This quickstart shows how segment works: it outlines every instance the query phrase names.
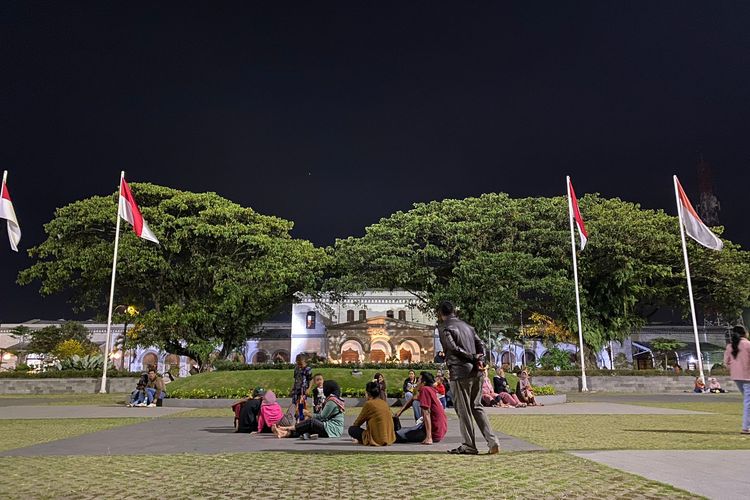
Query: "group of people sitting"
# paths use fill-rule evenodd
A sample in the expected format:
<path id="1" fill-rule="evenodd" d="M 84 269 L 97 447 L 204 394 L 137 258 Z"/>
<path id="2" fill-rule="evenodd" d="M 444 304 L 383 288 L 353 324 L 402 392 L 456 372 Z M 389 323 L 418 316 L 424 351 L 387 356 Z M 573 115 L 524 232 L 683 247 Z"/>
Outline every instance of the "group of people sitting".
<path id="1" fill-rule="evenodd" d="M 129 402 L 127 404 L 128 407 L 152 407 L 161 406 L 161 402 L 167 395 L 165 388 L 166 384 L 173 380 L 171 375 L 167 372 L 164 376 L 168 377 L 166 381 L 163 377 L 158 374 L 156 368 L 152 366 L 148 368 L 147 373 L 143 373 L 137 383 L 136 388 L 131 394 Z"/>
<path id="2" fill-rule="evenodd" d="M 417 377 L 414 371 L 410 371 L 409 376 L 404 382 L 404 405 L 393 415 L 387 400 L 386 382 L 382 374 L 378 373 L 366 385 L 365 390 L 367 399 L 358 416 L 348 430 L 348 435 L 359 444 L 371 446 L 386 446 L 396 443 L 421 443 L 427 445 L 441 441 L 447 432 L 447 418 L 445 412 L 449 391 L 442 375 L 434 376 L 425 370 Z M 332 380 L 325 380 L 321 374 L 315 374 L 307 395 L 312 404 L 311 408 L 305 407 L 299 415 L 295 402 L 286 413 L 278 403 L 274 392 L 257 387 L 250 397 L 233 404 L 236 432 L 274 433 L 278 438 L 299 438 L 303 439 L 334 438 L 343 436 L 345 428 L 345 404 L 342 398 L 339 384 Z M 482 401 L 485 406 L 502 407 L 523 407 L 537 404 L 527 371 L 520 373 L 516 391 L 511 391 L 503 369 L 499 368 L 491 383 L 486 368 L 482 391 Z M 400 417 L 409 409 L 413 409 L 415 425 L 402 427 Z"/>
<path id="3" fill-rule="evenodd" d="M 498 407 L 505 408 L 509 407 L 518 408 L 522 408 L 528 406 L 543 406 L 543 404 L 537 402 L 528 372 L 524 370 L 519 373 L 519 379 L 516 385 L 515 391 L 511 388 L 506 378 L 505 373 L 503 368 L 497 368 L 495 375 L 490 383 L 489 367 L 484 366 L 484 376 L 482 388 L 482 405 L 490 407 Z"/>
<path id="4" fill-rule="evenodd" d="M 726 393 L 726 390 L 722 388 L 720 382 L 714 377 L 708 378 L 708 386 L 701 377 L 696 377 L 693 392 L 698 393 L 702 393 L 706 392 L 711 393 Z"/>

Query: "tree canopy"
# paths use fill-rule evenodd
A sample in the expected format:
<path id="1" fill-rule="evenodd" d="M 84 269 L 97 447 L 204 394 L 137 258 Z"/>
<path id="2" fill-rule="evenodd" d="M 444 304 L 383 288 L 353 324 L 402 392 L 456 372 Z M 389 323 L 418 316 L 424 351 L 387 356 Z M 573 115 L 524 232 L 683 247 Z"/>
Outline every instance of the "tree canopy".
<path id="1" fill-rule="evenodd" d="M 493 324 L 518 324 L 523 313 L 538 312 L 560 321 L 571 331 L 577 331 L 567 202 L 565 197 L 514 199 L 503 193 L 458 200 L 453 199 L 415 204 L 411 211 L 396 213 L 367 228 L 364 236 L 337 240 L 332 250 L 334 274 L 326 283 L 326 288 L 334 292 L 360 291 L 369 288 L 404 289 L 412 292 L 424 308 L 433 308 L 440 300 L 449 299 L 459 306 L 462 316 L 482 330 Z M 591 236 L 585 250 L 579 253 L 579 271 L 585 340 L 595 348 L 612 339 L 618 341 L 643 324 L 650 315 L 664 307 L 686 310 L 687 296 L 677 219 L 660 211 L 642 209 L 639 205 L 589 194 L 579 202 Z M 725 241 L 725 250 L 716 253 L 689 242 L 696 301 L 703 310 L 735 317 L 750 298 L 750 256 L 736 245 Z"/>
<path id="2" fill-rule="evenodd" d="M 137 344 L 156 345 L 172 353 L 190 356 L 203 365 L 212 349 L 221 346 L 223 355 L 240 346 L 259 324 L 277 312 L 280 306 L 291 301 L 294 292 L 313 289 L 321 275 L 326 253 L 309 242 L 290 237 L 292 222 L 258 213 L 212 193 L 192 193 L 154 185 L 134 183 L 131 187 L 145 218 L 162 245 L 140 240 L 124 223 L 120 241 L 115 304 L 136 305 L 141 312 L 137 319 Z M 36 263 L 19 274 L 19 284 L 27 284 L 40 279 L 42 295 L 68 291 L 76 310 L 92 310 L 102 315 L 107 306 L 116 219 L 117 193 L 109 196 L 93 196 L 58 209 L 53 220 L 45 225 L 46 241 L 29 251 Z"/>

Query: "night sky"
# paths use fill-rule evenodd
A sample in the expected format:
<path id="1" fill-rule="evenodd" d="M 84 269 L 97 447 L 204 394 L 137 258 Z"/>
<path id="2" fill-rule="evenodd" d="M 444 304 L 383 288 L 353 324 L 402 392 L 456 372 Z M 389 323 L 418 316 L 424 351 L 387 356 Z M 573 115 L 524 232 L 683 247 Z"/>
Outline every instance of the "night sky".
<path id="1" fill-rule="evenodd" d="M 696 205 L 698 189 L 696 163 L 700 153 L 712 166 L 726 236 L 748 248 L 750 241 L 746 212 L 750 167 L 750 2 L 495 2 L 491 5 L 463 2 L 214 2 L 4 2 L 0 6 L 0 168 L 9 170 L 9 186 L 22 229 L 24 249 L 39 243 L 55 208 L 81 198 L 115 192 L 121 168 L 131 182 L 150 182 L 193 191 L 213 191 L 247 207 L 295 221 L 294 235 L 326 246 L 339 237 L 362 234 L 364 227 L 415 202 L 503 191 L 515 196 L 563 195 L 565 174 L 571 174 L 578 194 L 597 192 L 676 213 L 671 174 L 677 173 Z M 35 286 L 15 286 L 16 272 L 32 263 L 24 253 L 10 252 L 3 222 L 0 237 L 1 322 L 74 317 L 61 298 L 41 299 Z"/>

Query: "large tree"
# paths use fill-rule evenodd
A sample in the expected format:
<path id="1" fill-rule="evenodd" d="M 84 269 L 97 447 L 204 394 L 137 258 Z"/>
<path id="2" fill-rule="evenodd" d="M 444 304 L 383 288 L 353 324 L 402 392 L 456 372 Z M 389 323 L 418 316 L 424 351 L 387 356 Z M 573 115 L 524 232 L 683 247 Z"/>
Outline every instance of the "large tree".
<path id="1" fill-rule="evenodd" d="M 320 276 L 325 253 L 308 242 L 290 237 L 292 223 L 277 217 L 262 215 L 212 193 L 191 193 L 154 185 L 137 183 L 130 185 L 145 217 L 160 241 L 160 245 L 138 239 L 127 227 L 121 233 L 115 303 L 137 305 L 139 310 L 136 344 L 157 345 L 172 353 L 190 356 L 203 365 L 214 347 L 221 346 L 223 356 L 237 348 L 258 325 L 291 299 L 295 291 L 312 289 Z M 44 226 L 48 239 L 29 251 L 36 263 L 19 274 L 19 283 L 27 284 L 39 279 L 43 295 L 67 291 L 76 310 L 93 310 L 101 316 L 106 309 L 113 248 L 117 193 L 110 196 L 96 196 L 75 202 L 57 210 L 54 219 Z"/>
<path id="2" fill-rule="evenodd" d="M 325 286 L 335 292 L 349 292 L 372 288 L 402 288 L 412 292 L 424 308 L 433 308 L 441 299 L 450 298 L 461 308 L 463 316 L 483 330 L 494 324 L 518 323 L 523 311 L 528 315 L 534 310 L 558 319 L 572 331 L 577 330 L 566 198 L 561 197 L 513 199 L 504 194 L 487 194 L 480 197 L 415 204 L 413 210 L 396 213 L 367 228 L 364 236 L 338 240 L 332 250 L 335 273 Z M 661 211 L 645 210 L 634 204 L 588 194 L 579 202 L 591 234 L 587 248 L 579 254 L 584 331 L 588 345 L 598 347 L 608 340 L 623 338 L 661 307 L 684 308 L 686 294 L 677 220 Z M 691 243 L 698 303 L 704 310 L 736 315 L 750 297 L 750 257 L 728 241 L 723 252 L 704 250 Z"/>

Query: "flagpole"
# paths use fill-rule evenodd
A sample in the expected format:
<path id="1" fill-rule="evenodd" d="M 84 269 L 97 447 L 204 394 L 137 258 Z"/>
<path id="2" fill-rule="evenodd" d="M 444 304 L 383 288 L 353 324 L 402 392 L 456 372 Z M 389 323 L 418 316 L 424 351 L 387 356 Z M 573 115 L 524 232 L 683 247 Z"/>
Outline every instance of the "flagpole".
<path id="1" fill-rule="evenodd" d="M 578 331 L 582 379 L 581 388 L 581 392 L 588 392 L 587 381 L 585 369 L 584 352 L 584 348 L 582 332 L 582 326 L 578 277 L 577 268 L 577 260 L 574 230 L 574 221 L 572 199 L 570 189 L 571 182 L 569 176 L 566 176 L 566 185 L 568 201 L 569 216 L 571 240 L 572 255 L 574 275 L 577 316 Z"/>
<path id="2" fill-rule="evenodd" d="M 110 291 L 108 315 L 106 333 L 105 352 L 103 366 L 103 370 L 101 382 L 100 393 L 106 393 L 107 370 L 110 351 L 111 329 L 113 309 L 113 303 L 115 287 L 116 271 L 119 241 L 120 223 L 121 219 L 119 209 L 121 190 L 125 172 L 121 170 L 120 182 L 118 188 L 118 198 L 115 238 Z"/>
<path id="3" fill-rule="evenodd" d="M 679 197 L 678 186 L 678 180 L 675 174 L 673 178 L 678 216 L 678 221 L 680 229 L 681 240 L 686 274 L 693 330 L 694 335 L 700 379 L 705 383 L 703 367 L 702 355 L 700 347 L 694 301 L 686 242 L 684 226 L 683 225 L 682 208 Z"/>

